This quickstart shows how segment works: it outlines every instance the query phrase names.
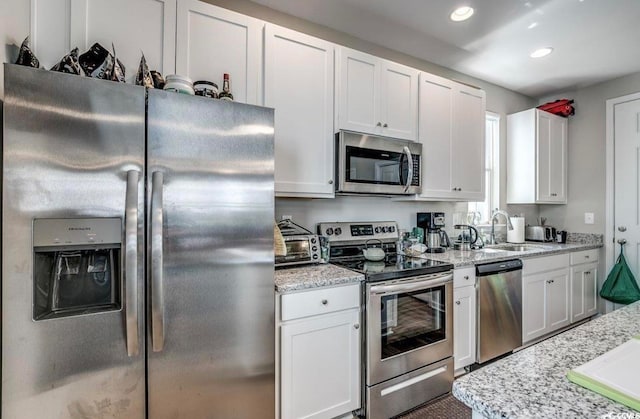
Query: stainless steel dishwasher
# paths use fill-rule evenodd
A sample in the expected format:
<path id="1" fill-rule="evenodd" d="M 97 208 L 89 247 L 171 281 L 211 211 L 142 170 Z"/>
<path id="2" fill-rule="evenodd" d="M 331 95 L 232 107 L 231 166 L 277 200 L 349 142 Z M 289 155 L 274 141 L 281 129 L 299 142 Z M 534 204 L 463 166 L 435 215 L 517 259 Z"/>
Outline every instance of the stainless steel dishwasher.
<path id="1" fill-rule="evenodd" d="M 479 363 L 483 363 L 513 350 L 522 345 L 522 261 L 518 259 L 510 260 L 479 265 L 476 266 L 478 302 L 477 307 L 478 316 L 477 327 L 477 358 Z"/>

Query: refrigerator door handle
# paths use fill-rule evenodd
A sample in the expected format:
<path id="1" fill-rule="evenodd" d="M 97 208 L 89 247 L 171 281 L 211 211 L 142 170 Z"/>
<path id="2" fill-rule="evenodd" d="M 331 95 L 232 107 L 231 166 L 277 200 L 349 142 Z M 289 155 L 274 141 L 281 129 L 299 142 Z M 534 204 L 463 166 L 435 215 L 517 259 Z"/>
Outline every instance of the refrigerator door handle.
<path id="1" fill-rule="evenodd" d="M 129 170 L 127 174 L 126 201 L 125 206 L 125 274 L 124 278 L 125 290 L 125 314 L 126 340 L 128 356 L 132 357 L 138 355 L 139 351 L 138 312 L 138 280 L 137 276 L 138 270 L 138 185 L 140 172 L 136 170 Z"/>
<path id="2" fill-rule="evenodd" d="M 164 344 L 164 314 L 163 287 L 163 173 L 157 171 L 152 173 L 151 210 L 150 212 L 151 218 L 151 292 L 152 348 L 154 352 L 159 352 L 163 350 Z"/>

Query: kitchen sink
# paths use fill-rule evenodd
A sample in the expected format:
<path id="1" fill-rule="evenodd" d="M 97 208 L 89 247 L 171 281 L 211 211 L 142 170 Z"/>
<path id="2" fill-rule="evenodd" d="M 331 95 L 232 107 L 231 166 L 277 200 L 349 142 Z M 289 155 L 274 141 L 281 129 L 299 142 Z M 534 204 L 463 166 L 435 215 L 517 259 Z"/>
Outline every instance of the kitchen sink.
<path id="1" fill-rule="evenodd" d="M 551 246 L 538 245 L 524 244 L 501 244 L 499 245 L 494 245 L 477 250 L 477 251 L 487 253 L 510 252 L 522 252 L 552 249 Z"/>

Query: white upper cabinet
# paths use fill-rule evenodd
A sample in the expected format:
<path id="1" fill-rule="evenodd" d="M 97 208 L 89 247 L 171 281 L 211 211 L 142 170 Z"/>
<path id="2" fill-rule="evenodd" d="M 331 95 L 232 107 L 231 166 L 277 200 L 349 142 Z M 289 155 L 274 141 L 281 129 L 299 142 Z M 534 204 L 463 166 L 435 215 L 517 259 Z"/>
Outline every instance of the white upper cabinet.
<path id="1" fill-rule="evenodd" d="M 418 140 L 423 144 L 422 167 L 422 192 L 417 198 L 436 200 L 483 201 L 485 196 L 484 183 L 485 158 L 484 154 L 485 144 L 485 120 L 486 100 L 484 91 L 433 75 L 421 72 L 420 76 Z"/>
<path id="2" fill-rule="evenodd" d="M 275 109 L 275 188 L 277 196 L 308 197 L 334 197 L 333 177 L 334 173 L 333 156 L 334 138 L 333 123 L 334 81 L 334 44 L 284 28 L 269 24 L 265 27 L 265 65 L 264 104 Z"/>
<path id="3" fill-rule="evenodd" d="M 125 65 L 126 82 L 133 82 L 143 53 L 150 69 L 160 71 L 163 75 L 175 73 L 176 0 L 32 0 L 31 21 L 32 40 L 36 55 L 40 58 L 42 65 L 49 69 L 74 47 L 78 47 L 81 55 L 96 42 L 110 51 L 114 45 L 117 58 Z"/>
<path id="4" fill-rule="evenodd" d="M 507 116 L 507 204 L 524 204 L 528 203 L 547 204 L 563 204 L 567 202 L 567 119 L 538 109 L 534 108 Z"/>
<path id="5" fill-rule="evenodd" d="M 414 69 L 357 51 L 342 47 L 337 49 L 336 82 L 337 107 L 336 120 L 337 128 L 410 140 L 416 140 L 417 115 L 418 71 Z"/>
<path id="6" fill-rule="evenodd" d="M 230 74 L 230 87 L 235 101 L 258 105 L 262 104 L 261 89 L 262 63 L 262 29 L 265 23 L 259 20 L 196 0 L 178 0 L 177 13 L 176 57 L 176 73 L 186 75 L 195 81 L 206 80 L 215 82 L 221 91 L 224 72 Z"/>

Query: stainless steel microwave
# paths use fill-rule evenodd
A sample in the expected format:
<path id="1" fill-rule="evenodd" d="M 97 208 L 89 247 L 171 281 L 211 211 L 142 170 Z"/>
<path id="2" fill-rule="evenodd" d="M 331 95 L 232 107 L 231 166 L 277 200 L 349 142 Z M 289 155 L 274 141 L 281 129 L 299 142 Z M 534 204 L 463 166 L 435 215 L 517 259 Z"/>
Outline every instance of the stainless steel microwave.
<path id="1" fill-rule="evenodd" d="M 347 131 L 340 131 L 336 136 L 336 192 L 350 194 L 411 195 L 421 193 L 421 159 L 422 147 L 420 143 Z"/>

